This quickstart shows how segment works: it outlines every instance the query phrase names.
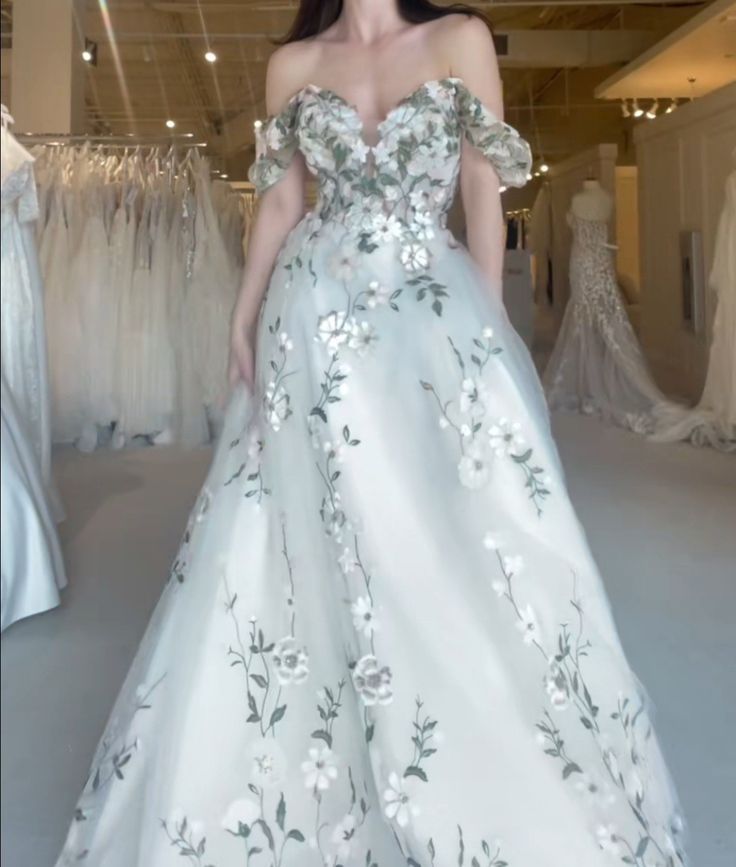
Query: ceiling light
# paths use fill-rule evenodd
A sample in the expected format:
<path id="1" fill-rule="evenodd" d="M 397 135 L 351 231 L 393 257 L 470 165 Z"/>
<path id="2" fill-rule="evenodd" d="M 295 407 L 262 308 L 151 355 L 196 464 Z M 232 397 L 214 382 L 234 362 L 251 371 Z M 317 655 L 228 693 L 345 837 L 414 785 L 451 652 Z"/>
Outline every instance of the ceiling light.
<path id="1" fill-rule="evenodd" d="M 96 66 L 97 64 L 97 44 L 92 40 L 85 38 L 84 45 L 81 55 L 85 63 Z"/>
<path id="2" fill-rule="evenodd" d="M 262 126 L 262 121 L 260 120 L 255 120 L 254 123 L 254 128 L 255 130 L 259 130 Z"/>
<path id="3" fill-rule="evenodd" d="M 644 110 L 640 107 L 636 98 L 632 102 L 633 112 L 633 118 L 639 118 L 644 115 Z"/>
<path id="4" fill-rule="evenodd" d="M 659 105 L 658 100 L 655 100 L 652 105 L 646 113 L 646 117 L 651 120 L 656 118 Z"/>
<path id="5" fill-rule="evenodd" d="M 549 166 L 545 163 L 547 162 L 542 162 L 542 163 L 539 167 L 539 171 L 542 173 L 547 173 L 549 170 Z"/>
<path id="6" fill-rule="evenodd" d="M 221 176 L 220 174 L 221 179 L 228 179 L 229 175 L 226 173 L 221 173 Z"/>
<path id="7" fill-rule="evenodd" d="M 628 102 L 625 98 L 621 103 L 621 111 L 623 118 L 627 118 L 631 116 L 631 112 L 629 108 Z"/>
<path id="8" fill-rule="evenodd" d="M 174 120 L 170 119 L 166 121 L 166 127 L 170 129 L 174 129 L 176 127 L 176 123 Z"/>
<path id="9" fill-rule="evenodd" d="M 669 105 L 665 110 L 665 114 L 669 114 L 673 112 L 677 107 L 677 101 L 674 99 L 672 99 Z"/>
<path id="10" fill-rule="evenodd" d="M 539 177 L 540 176 L 540 172 L 539 171 L 535 171 L 533 176 L 535 177 Z"/>
<path id="11" fill-rule="evenodd" d="M 216 62 L 218 58 L 216 53 L 211 50 L 207 50 L 204 57 L 207 62 L 212 64 Z"/>
<path id="12" fill-rule="evenodd" d="M 526 180 L 529 181 L 531 181 L 533 177 L 532 173 L 530 172 L 528 172 L 526 176 Z"/>

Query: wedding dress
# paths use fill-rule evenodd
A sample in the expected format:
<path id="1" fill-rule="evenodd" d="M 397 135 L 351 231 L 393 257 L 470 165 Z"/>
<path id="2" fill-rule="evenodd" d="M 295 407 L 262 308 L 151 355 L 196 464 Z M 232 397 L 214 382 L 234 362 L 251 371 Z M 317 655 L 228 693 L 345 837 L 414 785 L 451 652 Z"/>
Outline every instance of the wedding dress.
<path id="1" fill-rule="evenodd" d="M 38 204 L 33 172 L 33 158 L 17 141 L 6 127 L 3 113 L 2 136 L 2 231 L 1 260 L 2 308 L 1 325 L 2 369 L 5 380 L 30 441 L 44 485 L 50 491 L 51 442 L 50 407 L 46 350 L 46 333 L 44 313 L 44 294 L 34 233 L 34 224 L 38 217 Z"/>
<path id="2" fill-rule="evenodd" d="M 574 411 L 598 415 L 606 421 L 642 433 L 649 433 L 654 429 L 656 416 L 668 402 L 654 383 L 620 296 L 612 253 L 607 241 L 608 223 L 601 213 L 576 213 L 574 209 L 567 215 L 573 238 L 570 260 L 570 297 L 554 349 L 543 378 L 550 410 Z"/>
<path id="3" fill-rule="evenodd" d="M 664 442 L 689 440 L 699 445 L 707 445 L 727 451 L 736 451 L 736 170 L 727 178 L 724 205 L 717 231 L 714 256 L 709 283 L 716 297 L 716 310 L 713 323 L 712 339 L 705 385 L 698 405 L 694 408 L 674 407 L 660 416 L 653 439 Z"/>
<path id="4" fill-rule="evenodd" d="M 55 526 L 56 515 L 51 511 L 55 504 L 49 497 L 46 482 L 42 476 L 32 442 L 3 373 L 0 378 L 0 534 L 3 540 L 0 549 L 0 630 L 23 618 L 46 611 L 59 605 L 59 590 L 67 585 L 61 550 Z"/>
<path id="5" fill-rule="evenodd" d="M 53 430 L 56 441 L 73 442 L 82 450 L 91 450 L 108 438 L 114 424 L 113 446 L 121 446 L 138 434 L 157 442 L 176 440 L 192 445 L 210 441 L 210 416 L 221 416 L 228 351 L 229 320 L 242 270 L 243 250 L 233 239 L 242 232 L 244 215 L 237 194 L 224 183 L 213 193 L 208 162 L 192 149 L 183 154 L 172 150 L 165 155 L 157 148 L 113 151 L 85 144 L 80 147 L 40 147 L 36 149 L 42 203 L 39 235 L 46 283 L 53 404 Z"/>
<path id="6" fill-rule="evenodd" d="M 58 864 L 94 867 L 163 867 L 178 865 L 313 867 L 482 864 L 497 867 L 604 867 L 615 863 L 667 867 L 685 863 L 675 796 L 650 723 L 644 696 L 622 653 L 601 581 L 569 500 L 532 362 L 485 278 L 445 228 L 445 215 L 456 191 L 463 137 L 488 156 L 504 184 L 523 185 L 531 158 L 526 143 L 479 102 L 456 77 L 422 84 L 388 113 L 378 128 L 379 142 L 369 148 L 357 109 L 331 90 L 305 86 L 266 127 L 266 146 L 251 174 L 261 192 L 278 181 L 299 149 L 321 188 L 316 208 L 291 231 L 278 257 L 258 327 L 256 395 L 236 390 L 210 474 L 195 505 L 167 585 L 105 731 Z"/>

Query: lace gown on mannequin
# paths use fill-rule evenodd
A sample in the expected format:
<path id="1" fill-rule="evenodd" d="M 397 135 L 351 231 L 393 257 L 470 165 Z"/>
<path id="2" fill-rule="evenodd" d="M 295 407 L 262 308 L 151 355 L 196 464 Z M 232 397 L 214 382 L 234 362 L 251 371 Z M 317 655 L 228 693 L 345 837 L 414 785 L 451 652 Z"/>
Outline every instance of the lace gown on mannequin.
<path id="1" fill-rule="evenodd" d="M 600 415 L 606 421 L 643 433 L 651 432 L 655 423 L 655 415 L 667 402 L 653 380 L 620 296 L 612 252 L 608 244 L 608 225 L 606 220 L 585 218 L 571 213 L 567 215 L 573 238 L 570 262 L 570 297 L 554 350 L 544 374 L 543 380 L 550 408 Z"/>
<path id="2" fill-rule="evenodd" d="M 234 394 L 212 469 L 193 510 L 171 577 L 111 716 L 58 864 L 94 867 L 165 867 L 187 863 L 225 867 L 305 867 L 488 864 L 515 867 L 605 867 L 616 863 L 671 867 L 684 863 L 676 802 L 639 687 L 622 652 L 598 573 L 570 503 L 532 361 L 482 274 L 444 226 L 456 188 L 463 137 L 484 152 L 505 184 L 523 184 L 530 150 L 513 129 L 501 123 L 455 78 L 422 84 L 382 120 L 377 146 L 368 148 L 357 109 L 329 90 L 307 86 L 266 126 L 267 149 L 251 175 L 261 191 L 278 182 L 298 148 L 320 182 L 318 206 L 292 230 L 278 257 L 259 324 L 256 395 Z"/>

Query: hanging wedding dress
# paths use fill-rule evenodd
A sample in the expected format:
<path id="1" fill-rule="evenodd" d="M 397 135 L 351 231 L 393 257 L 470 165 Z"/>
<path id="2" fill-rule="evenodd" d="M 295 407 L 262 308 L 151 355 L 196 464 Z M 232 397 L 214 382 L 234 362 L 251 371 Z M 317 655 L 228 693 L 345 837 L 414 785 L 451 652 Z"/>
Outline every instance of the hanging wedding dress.
<path id="1" fill-rule="evenodd" d="M 531 867 L 678 866 L 685 863 L 676 801 L 639 686 L 624 657 L 601 582 L 567 493 L 533 364 L 486 279 L 446 229 L 446 213 L 457 186 L 463 137 L 489 157 L 504 184 L 523 185 L 530 162 L 529 148 L 512 128 L 498 121 L 455 77 L 422 84 L 384 117 L 376 146 L 368 148 L 357 109 L 330 90 L 305 86 L 267 126 L 268 152 L 259 157 L 251 175 L 261 192 L 278 182 L 299 149 L 320 185 L 319 204 L 291 232 L 277 259 L 258 329 L 256 396 L 235 393 L 209 477 L 196 504 L 169 580 L 102 739 L 58 865 L 97 867 L 167 867 L 187 863 L 217 867 L 383 867 L 473 864 Z"/>
<path id="2" fill-rule="evenodd" d="M 699 445 L 708 445 L 727 451 L 736 451 L 736 170 L 727 178 L 724 205 L 717 232 L 714 257 L 709 283 L 716 296 L 717 304 L 713 325 L 712 340 L 705 386 L 699 404 L 692 409 L 676 407 L 662 414 L 653 439 L 664 442 L 689 440 Z"/>
<path id="3" fill-rule="evenodd" d="M 56 530 L 52 504 L 25 426 L 3 374 L 0 378 L 1 392 L 0 463 L 0 531 L 2 538 L 0 549 L 0 630 L 21 619 L 46 611 L 59 605 L 59 590 L 67 586 L 61 550 Z"/>
<path id="4" fill-rule="evenodd" d="M 596 181 L 586 181 L 583 192 L 576 195 L 568 219 L 573 238 L 570 261 L 570 296 L 556 343 L 543 377 L 543 381 L 550 410 L 566 410 L 601 416 L 603 420 L 644 434 L 653 431 L 657 416 L 668 402 L 652 378 L 620 295 L 612 252 L 608 240 L 608 222 L 612 206 L 610 198 Z"/>
<path id="5" fill-rule="evenodd" d="M 17 141 L 6 126 L 11 119 L 4 111 L 0 133 L 2 140 L 2 251 L 1 259 L 2 311 L 1 320 L 2 371 L 28 435 L 45 487 L 51 491 L 51 448 L 50 403 L 47 366 L 43 287 L 36 245 L 34 224 L 39 214 L 33 170 L 33 158 Z"/>
<path id="6" fill-rule="evenodd" d="M 2 540 L 0 562 L 0 631 L 19 619 L 53 608 L 59 603 L 59 590 L 66 582 L 55 525 L 61 513 L 51 479 L 51 440 L 42 285 L 33 225 L 38 216 L 38 204 L 33 173 L 33 159 L 6 128 L 12 120 L 3 107 L 0 133 L 2 140 L 2 238 L 1 253 L 2 331 L 0 471 L 0 533 Z"/>
<path id="7" fill-rule="evenodd" d="M 224 183 L 214 195 L 208 162 L 193 149 L 181 155 L 173 148 L 165 156 L 157 149 L 126 149 L 122 154 L 86 144 L 80 147 L 38 147 L 43 206 L 40 233 L 43 269 L 46 276 L 53 400 L 53 428 L 56 441 L 73 442 L 82 450 L 91 450 L 109 438 L 114 425 L 112 444 L 118 448 L 139 435 L 154 443 L 177 440 L 194 445 L 210 441 L 210 424 L 222 415 L 224 372 L 227 366 L 229 321 L 243 265 L 242 243 L 234 243 L 243 230 L 243 214 L 236 194 Z"/>

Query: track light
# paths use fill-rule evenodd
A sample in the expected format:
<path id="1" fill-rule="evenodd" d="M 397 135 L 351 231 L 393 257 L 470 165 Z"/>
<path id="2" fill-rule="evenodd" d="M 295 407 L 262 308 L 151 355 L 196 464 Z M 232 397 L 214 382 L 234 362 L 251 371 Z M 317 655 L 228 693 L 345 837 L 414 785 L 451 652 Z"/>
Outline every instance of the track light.
<path id="1" fill-rule="evenodd" d="M 173 119 L 168 119 L 166 122 L 166 127 L 170 129 L 174 129 L 176 127 L 176 123 Z"/>
<path id="2" fill-rule="evenodd" d="M 526 180 L 529 181 L 531 181 L 533 177 L 532 173 L 530 172 L 528 172 L 526 176 Z"/>
<path id="3" fill-rule="evenodd" d="M 549 171 L 549 167 L 547 163 L 543 161 L 539 167 L 539 171 L 542 173 L 546 173 Z"/>
<path id="4" fill-rule="evenodd" d="M 636 98 L 634 98 L 632 103 L 633 109 L 633 118 L 641 118 L 644 114 L 644 109 L 640 107 Z"/>
<path id="5" fill-rule="evenodd" d="M 204 57 L 207 62 L 213 64 L 217 61 L 218 58 L 216 53 L 210 49 L 205 52 Z"/>
<path id="6" fill-rule="evenodd" d="M 669 114 L 673 112 L 677 107 L 677 101 L 673 98 L 668 106 L 665 110 L 665 114 Z"/>
<path id="7" fill-rule="evenodd" d="M 230 176 L 226 173 L 221 173 L 220 175 L 221 179 L 228 179 L 229 177 Z"/>
<path id="8" fill-rule="evenodd" d="M 97 43 L 89 39 L 85 38 L 84 46 L 81 55 L 84 62 L 94 66 L 97 66 Z"/>
<path id="9" fill-rule="evenodd" d="M 655 99 L 652 105 L 646 113 L 646 117 L 651 120 L 656 118 L 659 106 L 659 102 Z"/>
<path id="10" fill-rule="evenodd" d="M 629 108 L 628 102 L 625 98 L 621 103 L 621 111 L 623 118 L 627 118 L 631 116 L 631 112 Z"/>

